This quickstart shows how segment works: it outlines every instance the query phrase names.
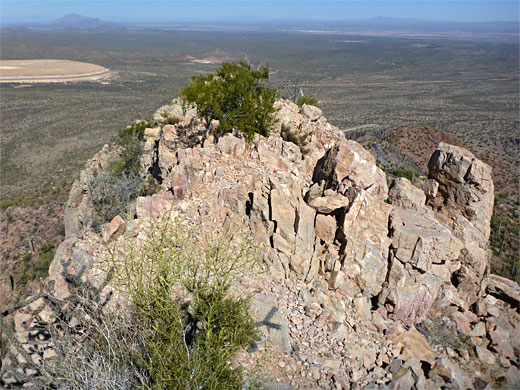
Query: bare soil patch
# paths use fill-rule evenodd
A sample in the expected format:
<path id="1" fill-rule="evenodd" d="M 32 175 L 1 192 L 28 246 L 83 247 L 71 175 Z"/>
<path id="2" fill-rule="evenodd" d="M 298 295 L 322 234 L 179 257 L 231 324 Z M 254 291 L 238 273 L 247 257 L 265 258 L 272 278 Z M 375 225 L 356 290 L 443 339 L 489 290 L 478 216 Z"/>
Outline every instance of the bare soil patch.
<path id="1" fill-rule="evenodd" d="M 66 60 L 47 59 L 43 60 L 0 60 L 0 82 L 8 83 L 19 82 L 27 83 L 28 82 L 61 82 L 79 80 L 98 80 L 106 76 L 110 73 L 109 69 L 98 65 L 88 63 Z"/>

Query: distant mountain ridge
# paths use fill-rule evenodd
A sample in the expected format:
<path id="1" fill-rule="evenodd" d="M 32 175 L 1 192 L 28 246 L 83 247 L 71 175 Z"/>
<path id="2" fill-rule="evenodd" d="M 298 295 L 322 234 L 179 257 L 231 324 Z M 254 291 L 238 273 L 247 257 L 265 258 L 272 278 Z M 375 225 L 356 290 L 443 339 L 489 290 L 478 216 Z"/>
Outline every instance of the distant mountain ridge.
<path id="1" fill-rule="evenodd" d="M 504 21 L 462 22 L 403 18 L 379 17 L 360 19 L 317 20 L 303 19 L 270 19 L 250 16 L 242 18 L 223 18 L 218 21 L 212 20 L 186 20 L 156 21 L 152 23 L 140 22 L 110 22 L 97 18 L 71 13 L 54 20 L 38 24 L 29 24 L 19 25 L 15 27 L 32 27 L 53 30 L 71 29 L 76 30 L 101 29 L 107 30 L 133 28 L 160 29 L 175 27 L 194 27 L 201 28 L 200 22 L 204 24 L 203 29 L 240 28 L 276 29 L 296 30 L 319 29 L 350 32 L 363 30 L 376 31 L 427 32 L 431 33 L 446 32 L 471 33 L 514 34 L 520 34 L 520 23 L 516 21 Z"/>
<path id="2" fill-rule="evenodd" d="M 66 15 L 62 17 L 43 24 L 44 28 L 71 29 L 93 29 L 110 27 L 115 28 L 119 28 L 123 26 L 120 24 L 82 15 L 73 13 Z"/>

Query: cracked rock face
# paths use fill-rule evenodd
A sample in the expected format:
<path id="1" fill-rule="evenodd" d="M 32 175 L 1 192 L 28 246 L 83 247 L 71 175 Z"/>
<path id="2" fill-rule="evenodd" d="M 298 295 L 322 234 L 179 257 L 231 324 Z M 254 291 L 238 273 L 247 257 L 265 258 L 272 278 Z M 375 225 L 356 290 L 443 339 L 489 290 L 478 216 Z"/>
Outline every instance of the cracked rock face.
<path id="1" fill-rule="evenodd" d="M 93 265 L 105 241 L 116 244 L 138 234 L 140 226 L 170 213 L 190 223 L 218 231 L 228 224 L 237 227 L 250 235 L 258 247 L 269 270 L 263 283 L 252 283 L 256 292 L 251 311 L 260 325 L 263 338 L 257 350 L 269 343 L 282 353 L 283 364 L 276 368 L 300 380 L 295 386 L 349 388 L 351 382 L 403 388 L 432 388 L 447 384 L 453 388 L 468 386 L 472 379 L 443 355 L 435 355 L 426 340 L 413 326 L 439 310 L 479 347 L 478 357 L 489 365 L 497 357 L 511 365 L 518 364 L 519 346 L 512 339 L 519 333 L 518 302 L 520 294 L 516 285 L 487 274 L 489 225 L 493 206 L 493 187 L 490 168 L 464 149 L 441 143 L 429 162 L 429 178 L 418 188 L 406 179 L 398 178 L 388 188 L 385 173 L 377 167 L 374 157 L 355 141 L 347 140 L 340 130 L 327 122 L 320 110 L 309 106 L 298 108 L 293 102 L 277 101 L 279 122 L 267 138 L 258 136 L 248 145 L 240 135 L 228 134 L 219 136 L 213 132 L 218 124 L 200 119 L 193 107 L 183 107 L 178 101 L 157 111 L 156 121 L 168 113 L 179 117 L 179 123 L 145 130 L 145 152 L 141 160 L 143 174 L 160 175 L 160 191 L 154 195 L 137 198 L 133 215 L 116 217 L 96 239 L 88 224 L 92 208 L 86 194 L 86 185 L 90 177 L 107 168 L 117 151 L 107 146 L 89 162 L 71 191 L 66 213 L 67 238 L 58 249 L 49 277 L 56 297 L 67 299 L 69 291 L 64 272 L 97 285 Z M 283 125 L 309 136 L 308 153 L 303 155 L 298 146 L 281 138 L 279 129 Z M 18 318 L 20 331 L 33 317 Z"/>

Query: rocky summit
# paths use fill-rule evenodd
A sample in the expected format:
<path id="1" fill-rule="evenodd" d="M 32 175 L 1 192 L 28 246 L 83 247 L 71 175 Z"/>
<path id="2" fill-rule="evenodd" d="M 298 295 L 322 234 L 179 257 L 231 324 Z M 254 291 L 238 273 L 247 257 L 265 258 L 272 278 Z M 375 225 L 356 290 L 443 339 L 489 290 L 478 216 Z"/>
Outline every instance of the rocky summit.
<path id="1" fill-rule="evenodd" d="M 120 152 L 115 145 L 106 145 L 86 166 L 72 188 L 65 212 L 66 238 L 58 249 L 40 295 L 27 299 L 28 304 L 13 313 L 15 330 L 7 330 L 13 341 L 2 363 L 2 380 L 7 388 L 38 386 L 46 378 L 41 367 L 59 358 L 45 326 L 72 309 L 71 291 L 73 283 L 89 283 L 103 299 L 110 300 L 111 285 L 104 283 L 95 265 L 106 261 L 107 243 L 117 246 L 138 235 L 151 220 L 161 221 L 165 216 L 214 231 L 230 225 L 249 235 L 261 254 L 267 271 L 236 280 L 237 289 L 251 295 L 250 312 L 263 336 L 236 361 L 248 372 L 260 361 L 267 389 L 491 389 L 520 387 L 520 288 L 515 282 L 489 273 L 489 239 L 494 193 L 490 167 L 462 148 L 440 143 L 428 163 L 428 176 L 417 179 L 413 184 L 405 178 L 388 179 L 371 154 L 355 141 L 346 139 L 342 131 L 328 122 L 319 108 L 281 100 L 276 102 L 278 121 L 268 138 L 257 135 L 249 144 L 238 134 L 215 135 L 218 123 L 200 118 L 195 107 L 186 107 L 176 100 L 154 113 L 155 126 L 144 131 L 144 152 L 140 162 L 142 176 L 152 175 L 160 185 L 154 194 L 136 198 L 130 212 L 116 217 L 99 231 L 93 227 L 94 208 L 89 197 L 89 182 L 110 167 Z M 284 140 L 282 126 L 309 137 L 305 148 Z M 178 117 L 177 124 L 164 124 L 163 118 Z M 77 321 L 76 316 L 67 316 L 68 321 Z"/>

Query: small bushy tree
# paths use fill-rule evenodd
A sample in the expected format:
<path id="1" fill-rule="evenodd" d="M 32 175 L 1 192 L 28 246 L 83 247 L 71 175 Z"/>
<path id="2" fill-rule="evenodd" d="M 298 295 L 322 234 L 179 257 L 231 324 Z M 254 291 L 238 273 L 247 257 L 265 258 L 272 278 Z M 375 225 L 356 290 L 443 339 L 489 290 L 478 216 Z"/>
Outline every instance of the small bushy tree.
<path id="1" fill-rule="evenodd" d="M 208 120 L 215 119 L 220 121 L 218 130 L 221 134 L 237 130 L 245 135 L 246 140 L 251 141 L 256 133 L 267 136 L 271 127 L 276 122 L 274 104 L 276 97 L 276 89 L 265 87 L 265 83 L 269 78 L 269 66 L 263 66 L 253 71 L 248 63 L 242 61 L 238 64 L 226 62 L 217 68 L 214 74 L 194 76 L 182 91 L 180 96 L 186 103 L 195 103 L 200 114 Z"/>

